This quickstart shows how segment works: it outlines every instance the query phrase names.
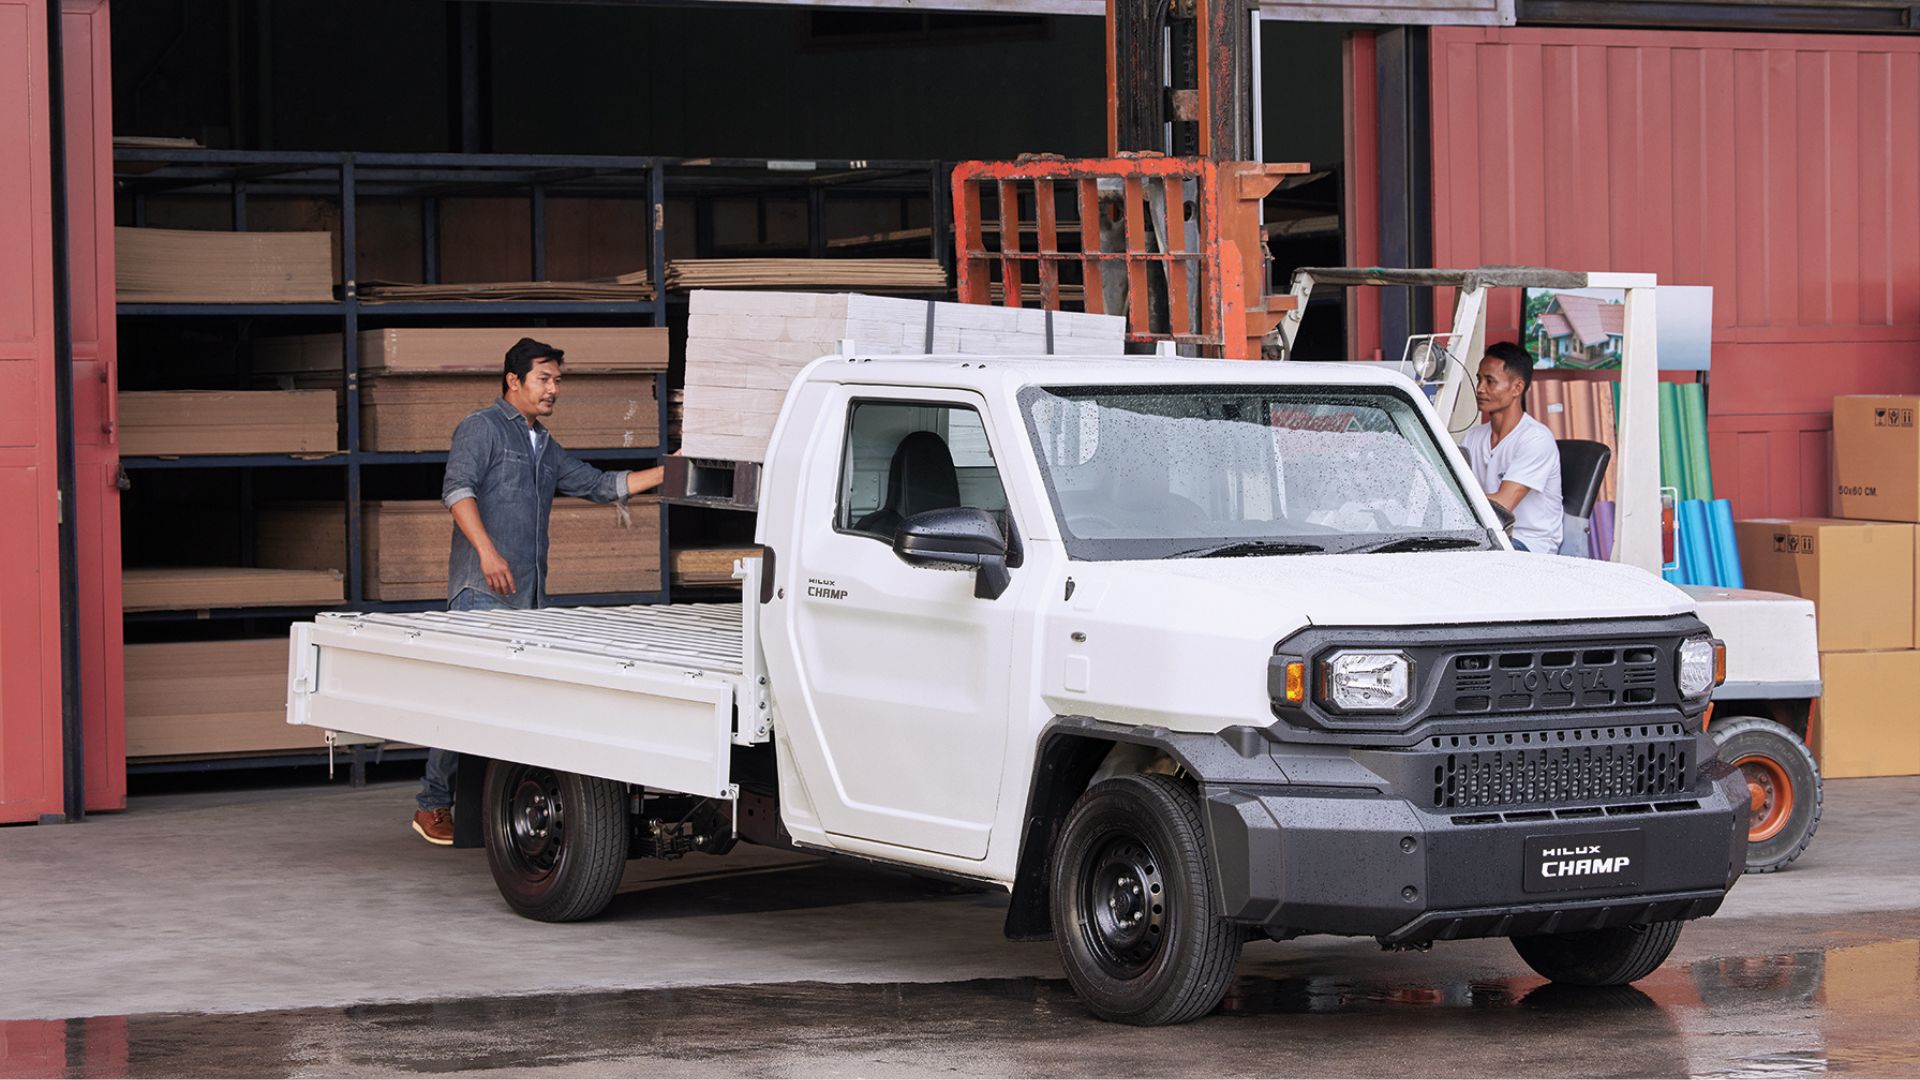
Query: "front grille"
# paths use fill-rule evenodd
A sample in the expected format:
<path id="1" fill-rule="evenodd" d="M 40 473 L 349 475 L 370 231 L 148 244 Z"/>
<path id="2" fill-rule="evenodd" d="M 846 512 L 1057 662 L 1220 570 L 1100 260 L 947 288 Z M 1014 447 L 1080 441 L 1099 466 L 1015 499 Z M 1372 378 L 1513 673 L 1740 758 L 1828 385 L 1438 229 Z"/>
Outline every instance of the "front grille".
<path id="1" fill-rule="evenodd" d="M 1453 714 L 1490 714 L 1613 708 L 1653 704 L 1658 698 L 1661 650 L 1651 643 L 1574 648 L 1566 645 L 1535 649 L 1510 649 L 1457 653 L 1446 657 L 1441 702 L 1450 704 Z"/>
<path id="2" fill-rule="evenodd" d="M 1432 806 L 1439 809 L 1507 807 L 1625 799 L 1657 799 L 1692 790 L 1692 740 L 1678 723 L 1616 727 L 1432 737 L 1422 756 L 1431 761 Z"/>

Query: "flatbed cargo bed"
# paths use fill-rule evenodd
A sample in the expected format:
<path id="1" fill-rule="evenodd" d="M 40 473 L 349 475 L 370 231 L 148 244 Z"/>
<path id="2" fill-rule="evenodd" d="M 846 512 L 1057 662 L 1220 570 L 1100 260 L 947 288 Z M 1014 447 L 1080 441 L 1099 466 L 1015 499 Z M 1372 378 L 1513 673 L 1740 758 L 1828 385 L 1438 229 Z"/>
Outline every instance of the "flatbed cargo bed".
<path id="1" fill-rule="evenodd" d="M 690 794 L 729 798 L 735 793 L 729 777 L 731 743 L 761 741 L 763 701 L 743 605 L 732 603 L 544 610 L 391 614 L 325 614 L 293 628 L 289 683 L 289 722 L 532 764 Z M 745 729 L 736 731 L 736 705 L 747 705 Z"/>

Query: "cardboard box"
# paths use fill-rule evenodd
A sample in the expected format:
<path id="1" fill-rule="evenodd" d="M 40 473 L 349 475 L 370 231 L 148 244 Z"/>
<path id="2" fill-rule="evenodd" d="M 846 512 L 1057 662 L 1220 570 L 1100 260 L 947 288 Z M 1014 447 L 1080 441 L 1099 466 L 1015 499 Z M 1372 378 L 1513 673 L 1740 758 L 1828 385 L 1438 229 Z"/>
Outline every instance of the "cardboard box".
<path id="1" fill-rule="evenodd" d="M 1909 649 L 1915 646 L 1916 529 L 1908 524 L 1810 519 L 1753 519 L 1736 522 L 1736 534 L 1747 588 L 1800 596 L 1815 601 L 1820 651 Z"/>
<path id="2" fill-rule="evenodd" d="M 1920 715 L 1915 714 L 1913 703 L 1920 698 L 1920 650 L 1829 653 L 1821 657 L 1823 696 L 1814 725 L 1815 754 L 1825 778 L 1920 775 Z"/>
<path id="3" fill-rule="evenodd" d="M 1844 518 L 1920 523 L 1920 426 L 1920 395 L 1854 395 L 1834 398 L 1833 431 L 1834 513 Z"/>

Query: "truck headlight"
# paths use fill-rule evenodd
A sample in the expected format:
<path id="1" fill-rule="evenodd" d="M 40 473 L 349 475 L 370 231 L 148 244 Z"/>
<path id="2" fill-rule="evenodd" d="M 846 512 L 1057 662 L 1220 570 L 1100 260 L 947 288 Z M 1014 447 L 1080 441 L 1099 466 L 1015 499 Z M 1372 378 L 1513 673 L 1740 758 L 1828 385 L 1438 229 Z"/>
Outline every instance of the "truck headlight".
<path id="1" fill-rule="evenodd" d="M 1677 677 L 1678 689 L 1683 697 L 1693 699 L 1704 697 L 1723 681 L 1725 676 L 1724 645 L 1719 641 L 1703 637 L 1688 638 L 1679 647 L 1677 659 Z"/>
<path id="2" fill-rule="evenodd" d="M 1333 654 L 1321 663 L 1321 701 L 1334 708 L 1346 712 L 1398 712 L 1410 702 L 1412 687 L 1412 663 L 1405 654 L 1394 651 L 1341 651 Z"/>

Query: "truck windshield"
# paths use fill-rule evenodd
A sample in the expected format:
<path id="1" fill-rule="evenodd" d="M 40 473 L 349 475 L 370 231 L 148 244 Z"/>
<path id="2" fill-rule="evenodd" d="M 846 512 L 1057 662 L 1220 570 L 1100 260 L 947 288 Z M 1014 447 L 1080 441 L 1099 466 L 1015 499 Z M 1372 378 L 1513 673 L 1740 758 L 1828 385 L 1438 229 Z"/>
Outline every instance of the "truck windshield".
<path id="1" fill-rule="evenodd" d="M 1215 386 L 1120 387 L 1027 388 L 1022 394 L 1023 411 L 1070 557 L 1103 560 L 1493 547 L 1493 540 L 1476 516 L 1421 416 L 1410 400 L 1388 389 Z"/>

